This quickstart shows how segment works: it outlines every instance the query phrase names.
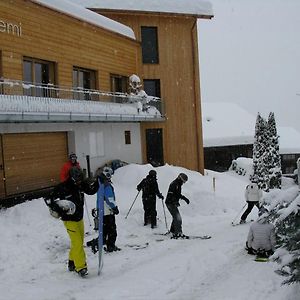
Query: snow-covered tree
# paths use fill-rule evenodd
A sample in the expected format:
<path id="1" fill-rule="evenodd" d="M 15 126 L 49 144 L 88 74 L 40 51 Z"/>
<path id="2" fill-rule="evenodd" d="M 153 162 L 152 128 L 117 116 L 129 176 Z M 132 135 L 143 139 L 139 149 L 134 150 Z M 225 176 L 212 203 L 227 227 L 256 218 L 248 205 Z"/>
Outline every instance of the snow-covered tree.
<path id="1" fill-rule="evenodd" d="M 269 181 L 268 186 L 270 189 L 277 188 L 281 188 L 281 179 L 282 175 L 281 166 L 281 160 L 279 150 L 279 140 L 278 142 L 279 137 L 277 133 L 275 118 L 273 111 L 269 114 L 267 126 L 268 142 L 267 155 L 266 153 L 267 158 L 266 160 L 268 172 Z"/>
<path id="2" fill-rule="evenodd" d="M 270 194 L 267 197 L 266 203 L 269 197 L 271 212 L 269 216 L 270 220 L 275 223 L 277 239 L 277 249 L 273 257 L 281 265 L 281 269 L 276 272 L 288 278 L 283 283 L 285 284 L 300 283 L 300 197 L 298 188 L 290 188 L 292 189 L 281 192 L 278 196 Z"/>
<path id="3" fill-rule="evenodd" d="M 251 181 L 258 184 L 259 188 L 266 189 L 268 180 L 266 177 L 268 174 L 266 170 L 266 166 L 265 163 L 266 159 L 265 155 L 267 142 L 268 140 L 266 132 L 266 121 L 262 118 L 260 114 L 258 113 L 256 121 L 254 141 L 253 148 L 253 176 L 251 176 Z"/>
<path id="4" fill-rule="evenodd" d="M 279 151 L 279 145 L 275 119 L 274 115 L 275 114 L 271 112 L 268 119 L 268 123 L 258 112 L 255 129 L 255 134 L 253 148 L 253 176 L 251 177 L 251 181 L 256 182 L 260 188 L 266 190 L 264 191 L 269 191 L 269 189 L 277 188 L 281 188 L 281 163 Z"/>

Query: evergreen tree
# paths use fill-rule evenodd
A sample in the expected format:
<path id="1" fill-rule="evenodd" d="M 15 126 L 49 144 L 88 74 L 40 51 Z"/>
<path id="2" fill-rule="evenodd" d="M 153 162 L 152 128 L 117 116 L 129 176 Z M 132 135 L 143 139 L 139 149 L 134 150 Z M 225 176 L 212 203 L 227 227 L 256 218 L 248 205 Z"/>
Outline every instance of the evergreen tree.
<path id="1" fill-rule="evenodd" d="M 268 171 L 268 175 L 269 179 L 268 186 L 270 189 L 277 188 L 281 188 L 281 179 L 282 175 L 281 166 L 281 160 L 279 152 L 279 135 L 278 137 L 277 132 L 275 118 L 273 111 L 269 114 L 267 126 L 268 142 L 268 147 L 266 163 Z"/>
<path id="2" fill-rule="evenodd" d="M 288 277 L 283 283 L 286 284 L 296 283 L 300 283 L 300 203 L 300 197 L 299 195 L 290 202 L 288 201 L 284 201 L 276 206 L 272 211 L 270 216 L 276 224 L 277 244 L 280 248 L 275 255 L 277 262 L 281 265 L 281 269 L 276 272 L 279 274 Z"/>
<path id="3" fill-rule="evenodd" d="M 268 175 L 266 171 L 266 167 L 265 163 L 266 157 L 265 152 L 266 154 L 266 143 L 267 139 L 266 128 L 266 121 L 262 118 L 260 114 L 258 113 L 256 121 L 254 141 L 253 148 L 253 176 L 250 177 L 251 181 L 257 183 L 259 187 L 259 188 L 264 189 L 266 188 L 266 176 Z"/>

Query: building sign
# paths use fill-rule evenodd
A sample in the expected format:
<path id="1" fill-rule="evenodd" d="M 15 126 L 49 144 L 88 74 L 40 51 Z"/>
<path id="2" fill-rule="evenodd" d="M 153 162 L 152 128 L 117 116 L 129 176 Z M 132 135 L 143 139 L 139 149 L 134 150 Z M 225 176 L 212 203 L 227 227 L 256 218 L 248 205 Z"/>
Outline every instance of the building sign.
<path id="1" fill-rule="evenodd" d="M 0 33 L 6 33 L 11 35 L 15 35 L 19 37 L 23 36 L 22 35 L 22 30 L 21 23 L 17 24 L 11 23 L 6 22 L 0 19 Z"/>

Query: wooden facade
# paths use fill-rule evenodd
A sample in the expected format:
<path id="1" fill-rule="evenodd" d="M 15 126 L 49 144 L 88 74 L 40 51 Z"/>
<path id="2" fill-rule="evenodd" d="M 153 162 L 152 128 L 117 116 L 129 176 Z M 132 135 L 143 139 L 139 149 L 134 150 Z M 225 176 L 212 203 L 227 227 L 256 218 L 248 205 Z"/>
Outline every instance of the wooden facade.
<path id="1" fill-rule="evenodd" d="M 143 64 L 141 56 L 139 54 L 139 74 L 142 79 L 160 79 L 161 97 L 164 98 L 166 122 L 160 123 L 143 123 L 141 127 L 142 129 L 142 140 L 144 161 L 146 161 L 146 151 L 145 130 L 151 128 L 162 128 L 163 132 L 163 137 L 164 159 L 166 163 L 180 166 L 199 171 L 203 174 L 204 170 L 204 162 L 202 133 L 201 110 L 200 88 L 197 31 L 197 17 L 195 16 L 147 13 L 126 11 L 111 11 L 95 9 L 95 11 L 132 28 L 138 40 L 141 40 L 141 26 L 150 26 L 157 27 L 158 35 L 159 64 Z"/>
<path id="2" fill-rule="evenodd" d="M 104 29 L 59 12 L 26 0 L 1 0 L 0 5 L 0 37 L 1 65 L 0 76 L 10 79 L 18 80 L 22 80 L 23 76 L 23 58 L 26 57 L 39 59 L 55 63 L 55 84 L 68 87 L 72 87 L 73 66 L 89 69 L 96 71 L 96 88 L 105 91 L 111 91 L 110 74 L 116 74 L 129 76 L 133 73 L 137 72 L 137 58 L 139 51 L 139 44 L 134 40 L 113 32 Z M 17 25 L 22 34 L 20 36 L 15 32 L 4 30 L 7 24 Z"/>
<path id="3" fill-rule="evenodd" d="M 29 60 L 49 62 L 55 74 L 50 80 L 51 84 L 71 89 L 73 85 L 73 68 L 81 68 L 91 70 L 95 73 L 95 88 L 104 91 L 111 91 L 111 73 L 127 77 L 138 71 L 138 54 L 140 50 L 140 45 L 137 41 L 126 36 L 65 14 L 28 0 L 1 0 L 0 5 L 0 77 L 10 80 L 24 80 L 24 61 Z M 28 133 L 17 133 L 13 126 L 8 127 L 0 123 L 0 199 L 30 191 L 46 188 L 59 183 L 59 174 L 62 164 L 67 160 L 68 150 L 68 129 L 64 130 L 60 129 L 55 132 L 34 132 L 34 126 L 23 125 L 27 128 Z M 20 95 L 25 92 L 20 88 Z"/>

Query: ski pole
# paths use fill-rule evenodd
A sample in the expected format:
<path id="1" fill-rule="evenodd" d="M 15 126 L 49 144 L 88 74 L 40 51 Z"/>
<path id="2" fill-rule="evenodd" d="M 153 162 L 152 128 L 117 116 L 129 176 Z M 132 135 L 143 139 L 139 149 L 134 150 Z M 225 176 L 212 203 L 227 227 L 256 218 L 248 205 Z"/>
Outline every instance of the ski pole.
<path id="1" fill-rule="evenodd" d="M 129 210 L 126 216 L 125 217 L 126 220 L 128 216 L 137 198 L 140 192 L 139 190 Z"/>
<path id="2" fill-rule="evenodd" d="M 244 209 L 247 204 L 246 202 L 245 204 L 239 212 L 232 222 L 233 225 L 234 223 L 238 217 Z"/>
<path id="3" fill-rule="evenodd" d="M 167 231 L 168 231 L 167 219 L 166 218 L 165 208 L 164 204 L 163 199 L 161 199 L 162 201 L 163 211 L 164 213 L 165 223 Z"/>

